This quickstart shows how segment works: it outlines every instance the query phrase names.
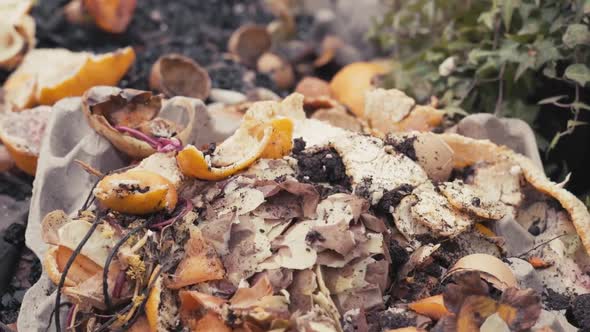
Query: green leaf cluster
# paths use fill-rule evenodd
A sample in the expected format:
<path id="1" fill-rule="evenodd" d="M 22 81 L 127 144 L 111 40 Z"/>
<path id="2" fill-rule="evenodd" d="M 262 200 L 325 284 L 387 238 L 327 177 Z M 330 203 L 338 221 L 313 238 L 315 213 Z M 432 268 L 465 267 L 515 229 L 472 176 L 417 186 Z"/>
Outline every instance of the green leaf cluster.
<path id="1" fill-rule="evenodd" d="M 460 114 L 488 112 L 503 116 L 520 118 L 533 125 L 541 105 L 551 105 L 571 112 L 571 118 L 563 132 L 558 132 L 548 146 L 553 147 L 562 136 L 571 133 L 575 127 L 586 124 L 578 120 L 579 112 L 590 111 L 590 106 L 580 102 L 579 93 L 590 81 L 590 17 L 590 0 L 390 0 L 390 9 L 375 25 L 369 35 L 384 49 L 393 53 L 393 69 L 385 84 L 405 91 L 421 102 L 426 102 L 433 96 L 437 96 L 449 113 Z M 540 85 L 554 80 L 571 84 L 572 94 L 565 96 L 535 97 Z"/>

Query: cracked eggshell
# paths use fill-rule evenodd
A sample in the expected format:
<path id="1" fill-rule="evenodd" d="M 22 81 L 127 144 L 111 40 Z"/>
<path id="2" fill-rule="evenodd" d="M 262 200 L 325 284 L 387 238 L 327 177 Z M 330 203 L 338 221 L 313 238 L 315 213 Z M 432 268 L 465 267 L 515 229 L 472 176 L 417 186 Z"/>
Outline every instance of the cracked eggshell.
<path id="1" fill-rule="evenodd" d="M 502 160 L 494 164 L 486 163 L 482 163 L 474 165 L 474 173 L 470 180 L 473 185 L 481 189 L 487 200 L 491 200 L 500 201 L 508 205 L 517 206 L 521 203 L 524 197 L 521 188 L 522 172 L 515 164 L 506 160 Z"/>
<path id="2" fill-rule="evenodd" d="M 417 157 L 417 161 L 427 173 L 429 178 L 434 181 L 445 181 L 449 178 L 453 168 L 453 161 L 454 155 L 453 151 L 438 135 L 431 133 L 418 134 L 413 146 Z"/>
<path id="3" fill-rule="evenodd" d="M 470 216 L 455 209 L 444 196 L 437 192 L 432 184 L 428 182 L 416 188 L 413 193 L 416 197 L 416 203 L 409 208 L 413 219 L 421 223 L 434 232 L 442 236 L 453 237 L 465 231 L 473 225 L 474 221 Z"/>
<path id="4" fill-rule="evenodd" d="M 358 118 L 351 115 L 347 113 L 345 109 L 341 107 L 336 107 L 332 108 L 326 109 L 321 109 L 313 113 L 311 118 L 328 123 L 333 126 L 354 132 L 360 133 L 363 129 L 363 125 Z"/>
<path id="5" fill-rule="evenodd" d="M 295 89 L 296 93 L 301 93 L 306 99 L 314 99 L 320 97 L 331 97 L 331 92 L 330 87 L 328 82 L 318 78 L 309 76 L 307 76 L 300 80 Z"/>
<path id="6" fill-rule="evenodd" d="M 489 282 L 495 287 L 500 290 L 504 290 L 510 287 L 518 287 L 518 282 L 510 267 L 499 259 L 493 256 L 485 254 L 474 254 L 465 256 L 458 260 L 453 267 L 450 268 L 444 278 L 448 278 L 457 273 L 472 271 L 480 272 L 480 277 Z"/>
<path id="7" fill-rule="evenodd" d="M 341 157 L 346 170 L 346 174 L 351 177 L 353 187 L 363 182 L 367 179 L 371 179 L 369 191 L 370 194 L 381 191 L 394 189 L 404 184 L 416 186 L 428 180 L 426 172 L 416 163 L 404 155 L 396 152 L 388 153 L 384 147 L 383 141 L 377 138 L 358 134 L 349 134 L 335 140 L 331 143 L 332 147 L 338 152 Z"/>
<path id="8" fill-rule="evenodd" d="M 279 89 L 286 90 L 290 88 L 294 83 L 295 79 L 295 75 L 290 63 L 281 57 L 273 53 L 267 52 L 259 56 L 257 63 L 257 71 L 263 73 L 270 75 L 270 76 L 275 83 Z"/>
<path id="9" fill-rule="evenodd" d="M 407 116 L 415 105 L 415 101 L 400 90 L 394 89 L 387 90 L 379 88 L 365 92 L 364 105 L 364 116 L 367 120 L 370 127 L 376 129 L 385 134 L 389 133 L 393 128 L 393 124 L 398 123 Z"/>
<path id="10" fill-rule="evenodd" d="M 467 184 L 460 180 L 456 180 L 452 182 L 444 182 L 439 184 L 438 187 L 440 191 L 455 208 L 467 213 L 471 213 L 479 217 L 494 220 L 499 220 L 509 213 L 508 207 L 504 204 L 502 202 L 486 199 L 484 193 L 480 188 Z"/>
<path id="11" fill-rule="evenodd" d="M 411 207 L 417 203 L 417 198 L 413 195 L 408 195 L 400 201 L 398 205 L 392 213 L 394 222 L 398 231 L 403 235 L 405 239 L 412 243 L 416 242 L 416 235 L 427 234 L 430 232 L 428 228 L 421 223 L 415 220 L 411 212 Z"/>
<path id="12" fill-rule="evenodd" d="M 443 134 L 441 136 L 450 147 L 455 151 L 455 155 L 461 158 L 455 158 L 455 163 L 454 167 L 463 167 L 472 165 L 481 162 L 497 163 L 503 160 L 509 160 L 517 166 L 515 170 L 522 173 L 525 180 L 537 190 L 550 196 L 556 199 L 567 212 L 571 221 L 575 227 L 577 234 L 581 239 L 587 253 L 590 253 L 590 213 L 584 203 L 579 200 L 576 196 L 549 180 L 541 170 L 537 167 L 533 161 L 522 155 L 518 154 L 507 148 L 498 146 L 487 140 L 478 140 L 469 138 L 454 134 Z"/>

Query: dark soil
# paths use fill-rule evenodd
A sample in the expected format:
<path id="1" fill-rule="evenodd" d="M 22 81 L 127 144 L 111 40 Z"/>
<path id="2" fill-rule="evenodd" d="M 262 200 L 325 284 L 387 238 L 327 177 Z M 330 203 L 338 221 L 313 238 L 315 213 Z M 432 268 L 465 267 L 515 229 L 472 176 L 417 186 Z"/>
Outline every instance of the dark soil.
<path id="1" fill-rule="evenodd" d="M 119 35 L 106 33 L 92 26 L 75 26 L 66 22 L 61 9 L 69 0 L 45 0 L 37 2 L 32 12 L 37 25 L 37 48 L 66 48 L 74 51 L 109 52 L 125 46 L 133 46 L 137 56 L 136 62 L 118 86 L 148 90 L 148 79 L 152 64 L 163 54 L 175 52 L 188 56 L 209 70 L 213 88 L 223 88 L 245 92 L 254 87 L 264 87 L 276 90 L 268 75 L 256 73 L 243 65 L 230 60 L 225 54 L 227 42 L 232 32 L 245 23 L 267 24 L 273 17 L 264 11 L 259 0 L 177 0 L 173 1 L 157 0 L 140 0 L 133 19 L 127 31 Z M 0 263 L 0 277 L 3 281 L 0 288 L 0 320 L 5 323 L 13 323 L 16 319 L 25 291 L 34 284 L 41 274 L 41 266 L 34 254 L 24 246 L 24 230 L 26 220 L 7 220 L 3 218 L 0 222 L 0 249 L 4 258 Z M 0 195 L 7 195 L 19 201 L 29 199 L 32 188 L 32 178 L 19 174 L 0 174 Z M 0 70 L 0 85 L 10 73 Z"/>
<path id="2" fill-rule="evenodd" d="M 391 264 L 393 275 L 396 275 L 402 267 L 409 259 L 409 253 L 395 240 L 391 238 L 389 245 L 389 252 L 391 259 Z"/>
<path id="3" fill-rule="evenodd" d="M 391 209 L 396 207 L 404 197 L 410 194 L 414 188 L 414 187 L 408 184 L 404 184 L 394 189 L 385 192 L 375 207 L 378 212 L 385 214 L 391 213 Z"/>
<path id="4" fill-rule="evenodd" d="M 275 88 L 268 76 L 261 74 L 244 75 L 249 69 L 240 64 L 227 60 L 224 55 L 229 37 L 234 30 L 246 23 L 258 23 L 265 24 L 271 21 L 272 16 L 262 8 L 259 0 L 228 0 L 224 1 L 210 0 L 177 0 L 173 1 L 153 0 L 140 0 L 130 26 L 125 33 L 117 35 L 106 33 L 92 26 L 71 25 L 66 21 L 61 9 L 70 0 L 44 0 L 37 3 L 33 10 L 33 15 L 37 23 L 38 48 L 46 47 L 51 48 L 59 47 L 77 51 L 108 52 L 121 47 L 133 46 L 137 55 L 137 60 L 129 72 L 119 84 L 122 87 L 128 87 L 148 90 L 148 79 L 152 64 L 162 55 L 168 53 L 180 53 L 193 59 L 203 66 L 209 69 L 213 87 L 231 89 L 244 92 L 252 86 Z"/>
<path id="5" fill-rule="evenodd" d="M 550 288 L 547 288 L 543 294 L 542 298 L 545 305 L 548 309 L 553 310 L 563 310 L 568 308 L 570 304 L 571 300 L 570 296 L 563 294 L 557 292 Z"/>
<path id="6" fill-rule="evenodd" d="M 585 331 L 590 330 L 590 293 L 578 296 L 573 300 L 570 306 L 567 311 L 568 320 L 577 327 Z"/>
<path id="7" fill-rule="evenodd" d="M 417 160 L 416 152 L 414 147 L 414 143 L 418 137 L 414 136 L 411 136 L 402 140 L 396 139 L 386 139 L 385 143 L 391 145 L 399 152 L 405 155 L 412 160 L 415 161 Z"/>
<path id="8" fill-rule="evenodd" d="M 317 150 L 305 150 L 305 142 L 299 138 L 295 140 L 292 156 L 297 159 L 298 171 L 298 180 L 303 182 L 322 183 L 327 183 L 334 186 L 345 188 L 350 192 L 350 180 L 346 174 L 344 165 L 340 156 L 337 151 L 332 148 L 328 148 Z"/>
<path id="9" fill-rule="evenodd" d="M 396 329 L 411 326 L 415 326 L 415 319 L 404 313 L 395 313 L 388 311 L 383 311 L 381 312 L 373 313 L 369 313 L 367 319 L 370 326 L 369 331 L 385 331 L 391 329 Z"/>
<path id="10" fill-rule="evenodd" d="M 21 173 L 5 173 L 0 175 L 0 213 L 1 217 L 0 222 L 0 320 L 4 323 L 12 323 L 16 321 L 22 300 L 25 293 L 38 279 L 41 274 L 41 265 L 39 259 L 24 245 L 25 240 L 24 236 L 28 211 L 28 200 L 31 194 L 33 179 Z"/>

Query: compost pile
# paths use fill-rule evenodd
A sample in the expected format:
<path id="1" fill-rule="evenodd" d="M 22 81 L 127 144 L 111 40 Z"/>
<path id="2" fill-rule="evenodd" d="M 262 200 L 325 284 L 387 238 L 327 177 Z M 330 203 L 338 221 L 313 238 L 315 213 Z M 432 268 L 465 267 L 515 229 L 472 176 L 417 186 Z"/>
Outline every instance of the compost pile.
<path id="1" fill-rule="evenodd" d="M 356 32 L 341 27 L 358 23 L 354 7 L 342 2 L 306 7 L 291 1 L 111 1 L 116 10 L 100 0 L 44 1 L 34 6 L 27 0 L 12 0 L 5 5 L 9 24 L 0 31 L 10 37 L 0 51 L 0 66 L 4 68 L 0 124 L 2 174 L 0 206 L 7 216 L 2 232 L 4 274 L 0 318 L 3 323 L 15 323 L 25 291 L 32 286 L 17 325 L 23 330 L 238 331 L 563 331 L 590 328 L 588 309 L 590 282 L 590 213 L 577 197 L 545 177 L 531 129 L 513 120 L 480 114 L 460 120 L 440 109 L 436 97 L 421 105 L 400 90 L 378 88 L 383 74 L 391 70 L 389 63 L 374 59 L 374 49 L 350 40 Z M 29 199 L 32 207 L 26 239 L 41 261 L 23 245 Z"/>

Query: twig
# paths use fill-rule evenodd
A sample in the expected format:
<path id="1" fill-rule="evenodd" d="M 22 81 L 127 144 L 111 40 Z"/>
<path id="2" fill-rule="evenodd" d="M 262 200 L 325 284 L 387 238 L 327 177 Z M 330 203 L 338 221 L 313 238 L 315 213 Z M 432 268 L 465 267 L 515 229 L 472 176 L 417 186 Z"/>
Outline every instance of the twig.
<path id="1" fill-rule="evenodd" d="M 88 173 L 95 176 L 100 177 L 104 177 L 104 174 L 98 170 L 87 163 L 78 159 L 75 159 L 74 162 L 78 164 L 80 166 Z"/>
<path id="2" fill-rule="evenodd" d="M 504 79 L 504 73 L 506 64 L 505 63 L 501 66 L 500 71 L 498 78 L 499 82 L 498 87 L 498 97 L 497 97 L 495 109 L 494 114 L 495 116 L 500 117 L 503 108 L 502 105 L 503 101 Z"/>
<path id="3" fill-rule="evenodd" d="M 55 320 L 56 332 L 61 332 L 60 308 L 61 300 L 61 290 L 64 286 L 67 275 L 76 258 L 84 246 L 96 229 L 101 221 L 101 213 L 97 211 L 94 221 L 89 229 L 68 260 L 61 275 L 60 280 L 57 286 L 57 290 L 55 304 L 56 309 L 54 314 Z"/>
<path id="4" fill-rule="evenodd" d="M 112 303 L 108 289 L 108 276 L 109 268 L 114 257 L 120 248 L 129 238 L 140 230 L 145 228 L 146 223 L 142 223 L 142 225 L 132 229 L 116 243 L 106 260 L 105 265 L 103 271 L 103 279 L 102 283 L 103 287 L 103 294 L 107 310 L 110 310 L 112 306 Z"/>
<path id="5" fill-rule="evenodd" d="M 555 236 L 555 237 L 543 242 L 536 246 L 523 253 L 516 256 L 518 258 L 520 258 L 529 253 L 543 246 L 548 244 L 553 241 L 561 237 L 568 235 L 569 234 L 560 234 L 562 235 Z"/>

